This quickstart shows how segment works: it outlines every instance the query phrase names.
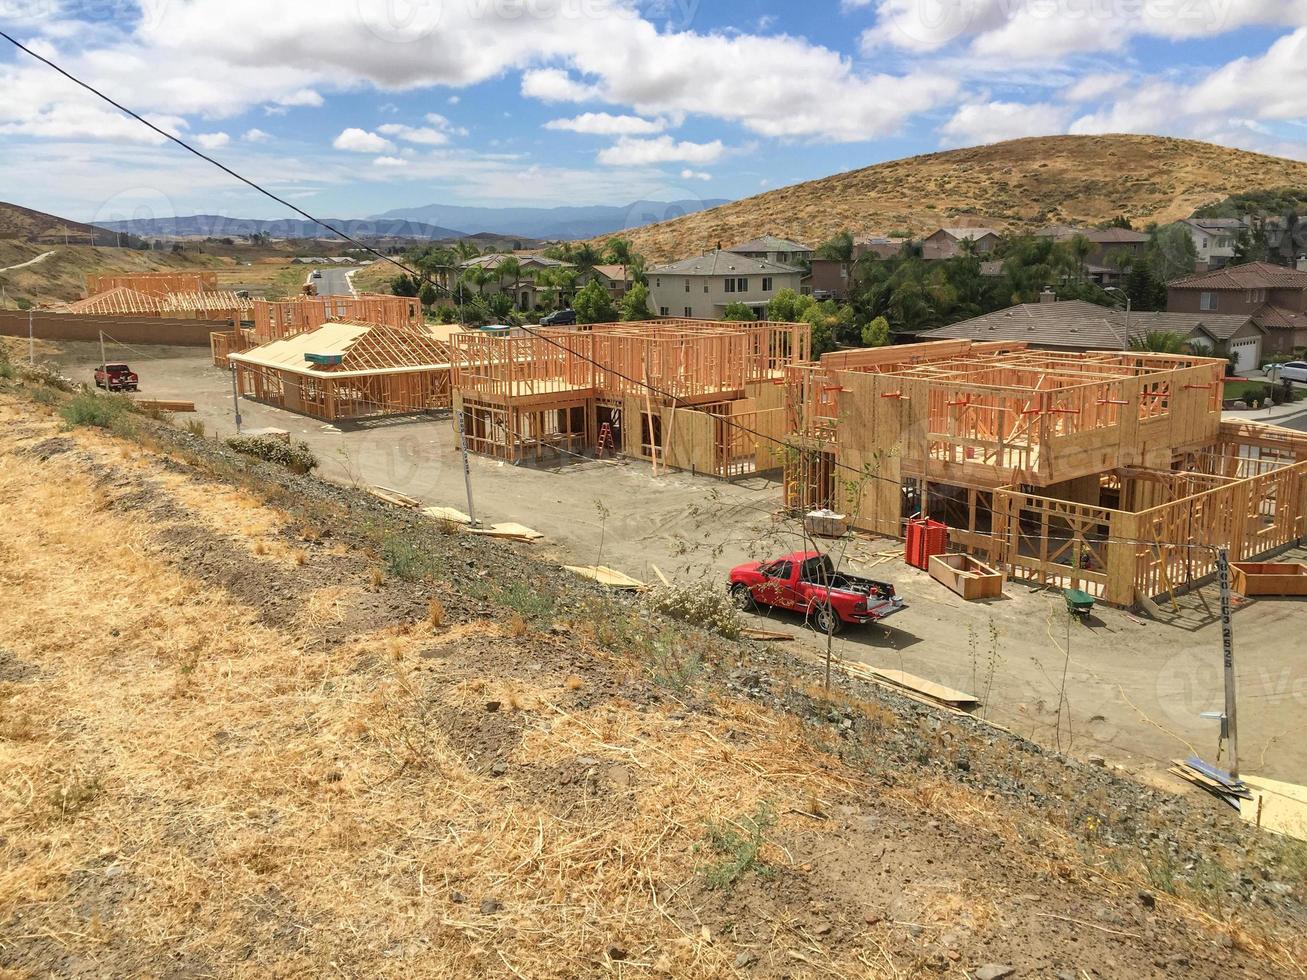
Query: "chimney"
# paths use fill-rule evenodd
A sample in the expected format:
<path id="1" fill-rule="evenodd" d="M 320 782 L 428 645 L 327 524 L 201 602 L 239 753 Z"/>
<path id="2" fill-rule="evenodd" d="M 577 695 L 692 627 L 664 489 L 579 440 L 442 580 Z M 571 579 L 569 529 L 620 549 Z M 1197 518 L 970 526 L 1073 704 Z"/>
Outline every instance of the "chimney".
<path id="1" fill-rule="evenodd" d="M 1043 291 L 1039 294 L 1039 302 L 1042 304 L 1053 303 L 1057 302 L 1057 294 L 1052 288 L 1046 286 Z"/>

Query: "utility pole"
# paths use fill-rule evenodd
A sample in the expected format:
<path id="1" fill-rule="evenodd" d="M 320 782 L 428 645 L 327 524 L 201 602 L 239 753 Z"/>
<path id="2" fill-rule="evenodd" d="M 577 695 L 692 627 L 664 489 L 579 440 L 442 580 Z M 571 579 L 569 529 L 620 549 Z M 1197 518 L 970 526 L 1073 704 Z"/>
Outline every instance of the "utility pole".
<path id="1" fill-rule="evenodd" d="M 229 366 L 231 380 L 236 432 L 237 436 L 241 435 L 242 419 L 239 407 L 239 400 L 236 368 L 234 364 Z"/>
<path id="2" fill-rule="evenodd" d="M 458 430 L 469 512 L 470 524 L 473 528 L 478 525 L 474 507 L 473 494 L 470 470 L 470 465 L 465 426 L 465 414 L 460 405 L 456 410 L 458 414 Z"/>
<path id="3" fill-rule="evenodd" d="M 105 352 L 103 330 L 99 331 L 99 345 L 101 357 L 101 363 L 100 368 L 104 378 L 105 391 L 107 395 L 110 390 L 110 385 Z"/>
<path id="4" fill-rule="evenodd" d="M 1229 751 L 1229 761 L 1228 770 L 1231 777 L 1238 779 L 1238 750 L 1236 706 L 1236 685 L 1231 617 L 1231 592 L 1228 548 L 1217 549 L 1216 565 L 1220 595 L 1220 606 L 1225 688 L 1225 709 L 1222 727 Z"/>

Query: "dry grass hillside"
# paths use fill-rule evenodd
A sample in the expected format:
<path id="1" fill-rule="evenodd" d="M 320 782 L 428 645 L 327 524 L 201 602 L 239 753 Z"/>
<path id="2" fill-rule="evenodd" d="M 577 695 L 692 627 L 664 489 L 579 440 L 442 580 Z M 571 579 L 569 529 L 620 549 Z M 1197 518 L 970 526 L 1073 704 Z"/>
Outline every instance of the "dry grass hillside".
<path id="1" fill-rule="evenodd" d="M 575 581 L 523 549 L 475 539 L 359 493 L 236 456 L 216 442 L 119 409 L 98 414 L 111 430 L 70 424 L 115 401 L 66 394 L 32 380 L 0 383 L 0 492 L 8 527 L 0 552 L 0 973 L 6 976 L 803 977 L 1285 976 L 1302 974 L 1307 853 L 1257 835 L 1235 818 L 1064 760 L 995 728 L 843 679 L 827 701 L 814 662 L 709 635 Z"/>
<path id="2" fill-rule="evenodd" d="M 903 230 L 922 234 L 942 225 L 984 225 L 1013 230 L 1055 223 L 1098 223 L 1123 213 L 1137 224 L 1186 218 L 1195 208 L 1247 190 L 1307 185 L 1307 164 L 1188 140 L 1150 136 L 1110 135 L 1029 138 L 902 159 L 783 188 L 667 222 L 636 229 L 628 234 L 640 251 L 659 262 L 773 233 L 815 245 L 846 227 L 861 235 Z"/>
<path id="3" fill-rule="evenodd" d="M 6 202 L 0 201 L 0 239 L 58 239 L 66 234 L 72 240 L 87 244 L 93 239 L 100 243 L 113 242 L 113 233 L 100 228 Z"/>

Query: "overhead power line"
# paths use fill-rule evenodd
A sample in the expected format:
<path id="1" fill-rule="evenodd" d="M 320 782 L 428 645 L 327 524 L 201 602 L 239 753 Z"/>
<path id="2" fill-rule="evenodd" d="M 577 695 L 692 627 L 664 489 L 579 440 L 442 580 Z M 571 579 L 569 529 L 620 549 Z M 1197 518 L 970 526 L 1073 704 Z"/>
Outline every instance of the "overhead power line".
<path id="1" fill-rule="evenodd" d="M 72 74 L 51 60 L 32 50 L 7 33 L 0 31 L 0 37 L 22 51 L 166 139 L 238 180 L 263 195 L 398 268 L 418 282 L 426 282 L 436 286 L 429 274 L 416 270 L 399 260 L 363 243 L 272 192 L 174 135 L 165 131 L 95 87 Z M 647 381 L 633 378 L 536 330 L 523 326 L 522 330 L 530 336 L 539 339 L 584 361 L 664 399 L 673 407 L 684 407 L 683 399 L 660 389 Z M 754 429 L 727 416 L 720 416 L 721 421 L 739 431 L 789 450 L 796 449 L 791 443 Z M 899 481 L 841 463 L 831 455 L 832 470 L 842 470 L 855 475 L 860 480 L 880 481 L 901 488 Z M 1216 546 L 1113 538 L 1101 539 L 1106 542 L 1213 551 Z M 991 514 L 997 513 L 992 509 L 981 507 Z"/>

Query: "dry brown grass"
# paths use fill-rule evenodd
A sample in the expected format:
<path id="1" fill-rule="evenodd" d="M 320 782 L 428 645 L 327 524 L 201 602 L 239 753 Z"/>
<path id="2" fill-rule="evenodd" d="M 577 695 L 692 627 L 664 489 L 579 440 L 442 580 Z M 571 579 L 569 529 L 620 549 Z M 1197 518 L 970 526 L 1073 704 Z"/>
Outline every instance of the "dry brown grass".
<path id="1" fill-rule="evenodd" d="M 710 210 L 622 233 L 653 262 L 684 258 L 723 243 L 725 247 L 770 232 L 816 246 L 846 227 L 859 236 L 902 231 L 923 235 L 943 225 L 984 225 L 1004 230 L 1027 229 L 1052 223 L 1099 223 L 1124 213 L 1140 226 L 1152 220 L 1162 223 L 1189 216 L 1195 208 L 1245 190 L 1307 185 L 1307 164 L 1198 142 L 1160 136 L 1036 137 L 897 160 L 771 191 Z"/>

